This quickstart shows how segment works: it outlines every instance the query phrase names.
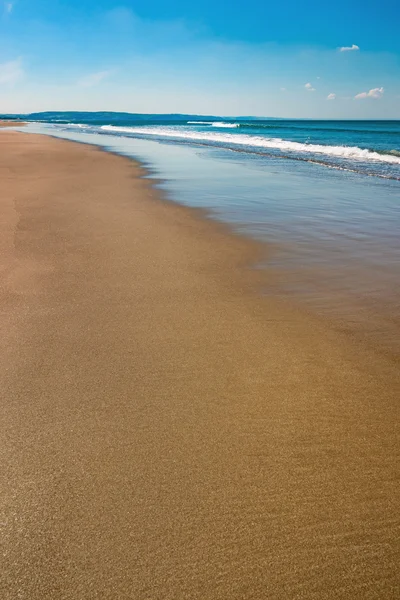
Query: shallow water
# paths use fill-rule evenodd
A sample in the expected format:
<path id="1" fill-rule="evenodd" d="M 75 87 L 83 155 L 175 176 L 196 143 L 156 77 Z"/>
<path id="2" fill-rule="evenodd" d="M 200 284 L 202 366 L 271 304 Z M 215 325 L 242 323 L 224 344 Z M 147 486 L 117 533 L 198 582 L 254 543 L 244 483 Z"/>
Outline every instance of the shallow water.
<path id="1" fill-rule="evenodd" d="M 118 136 L 163 140 L 171 140 L 175 143 L 200 145 L 234 150 L 242 153 L 272 157 L 321 165 L 330 168 L 400 181 L 400 121 L 362 121 L 267 119 L 244 117 L 204 117 L 184 115 L 137 114 L 108 112 L 93 113 L 81 112 L 55 112 L 24 116 L 24 120 L 33 120 L 90 133 L 98 132 Z"/>
<path id="2" fill-rule="evenodd" d="M 159 186 L 171 199 L 190 206 L 206 208 L 212 217 L 231 224 L 235 230 L 269 243 L 271 249 L 263 266 L 275 274 L 264 293 L 299 298 L 305 305 L 355 336 L 366 339 L 384 351 L 400 350 L 400 234 L 400 182 L 348 171 L 330 169 L 323 165 L 252 153 L 235 152 L 228 148 L 138 138 L 104 130 L 99 132 L 60 125 L 29 125 L 28 130 L 48 133 L 52 135 L 99 145 L 118 153 L 134 157 L 144 162 L 160 180 Z"/>

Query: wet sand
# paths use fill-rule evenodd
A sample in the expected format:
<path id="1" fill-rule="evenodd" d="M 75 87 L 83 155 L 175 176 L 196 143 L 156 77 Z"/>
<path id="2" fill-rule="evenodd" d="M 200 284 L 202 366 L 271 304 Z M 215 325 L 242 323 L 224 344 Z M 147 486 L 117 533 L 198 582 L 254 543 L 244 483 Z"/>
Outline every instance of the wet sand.
<path id="1" fill-rule="evenodd" d="M 26 125 L 26 123 L 22 121 L 12 120 L 11 121 L 3 120 L 0 119 L 0 127 L 14 127 L 18 126 L 18 127 Z"/>
<path id="2" fill-rule="evenodd" d="M 5 600 L 100 600 L 379 599 L 399 598 L 399 583 L 399 371 L 397 361 L 355 341 L 287 303 L 258 294 L 264 275 L 249 266 L 260 259 L 266 247 L 238 237 L 192 210 L 162 200 L 135 162 L 86 146 L 40 136 L 4 131 L 0 132 L 0 271 L 1 431 L 3 560 L 0 595 Z"/>

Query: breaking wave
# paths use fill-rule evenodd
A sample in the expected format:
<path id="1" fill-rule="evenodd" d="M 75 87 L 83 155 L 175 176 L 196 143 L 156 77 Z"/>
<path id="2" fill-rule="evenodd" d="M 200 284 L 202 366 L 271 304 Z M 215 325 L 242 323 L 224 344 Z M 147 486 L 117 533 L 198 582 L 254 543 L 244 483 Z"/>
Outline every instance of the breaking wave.
<path id="1" fill-rule="evenodd" d="M 337 146 L 297 142 L 278 138 L 273 138 L 243 134 L 235 134 L 205 131 L 189 131 L 180 129 L 164 127 L 121 127 L 109 125 L 105 125 L 100 128 L 105 131 L 116 132 L 149 137 L 168 138 L 213 144 L 217 143 L 232 147 L 243 147 L 259 149 L 275 149 L 284 152 L 306 154 L 321 155 L 364 162 L 385 163 L 400 165 L 400 156 L 396 149 L 386 153 L 355 146 Z M 237 124 L 224 124 L 222 126 L 237 127 Z M 222 127 L 221 123 L 213 123 L 213 126 Z"/>

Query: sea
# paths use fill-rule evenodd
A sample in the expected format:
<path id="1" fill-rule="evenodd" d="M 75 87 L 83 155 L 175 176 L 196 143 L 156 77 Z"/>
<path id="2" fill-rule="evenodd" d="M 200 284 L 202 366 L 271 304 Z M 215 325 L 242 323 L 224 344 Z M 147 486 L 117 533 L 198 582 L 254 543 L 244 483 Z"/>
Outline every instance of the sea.
<path id="1" fill-rule="evenodd" d="M 297 302 L 346 333 L 371 344 L 383 353 L 398 353 L 400 349 L 400 121 L 360 121 L 304 120 L 184 115 L 143 115 L 124 113 L 53 112 L 20 116 L 30 125 L 25 130 L 97 145 L 107 150 L 140 160 L 148 168 L 148 175 L 170 200 L 206 210 L 209 217 L 229 224 L 235 232 L 264 241 L 266 245 L 265 258 L 255 267 L 269 270 L 271 276 L 262 293 Z"/>

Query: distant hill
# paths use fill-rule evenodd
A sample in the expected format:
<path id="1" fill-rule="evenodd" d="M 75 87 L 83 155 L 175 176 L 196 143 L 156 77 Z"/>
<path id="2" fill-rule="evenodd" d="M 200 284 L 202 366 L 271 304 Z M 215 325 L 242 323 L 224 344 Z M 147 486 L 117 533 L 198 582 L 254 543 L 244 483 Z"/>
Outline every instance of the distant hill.
<path id="1" fill-rule="evenodd" d="M 152 114 L 106 111 L 105 111 L 47 111 L 43 112 L 32 113 L 28 115 L 18 115 L 31 120 L 60 121 L 73 121 L 81 119 L 96 121 L 110 120 L 112 122 L 116 120 L 120 121 L 122 119 L 142 121 L 188 121 L 186 120 L 201 121 L 207 120 L 209 121 L 228 120 L 242 121 L 279 119 L 276 117 L 235 116 L 198 115 L 174 113 L 164 114 Z M 15 114 L 13 118 L 18 118 Z"/>

